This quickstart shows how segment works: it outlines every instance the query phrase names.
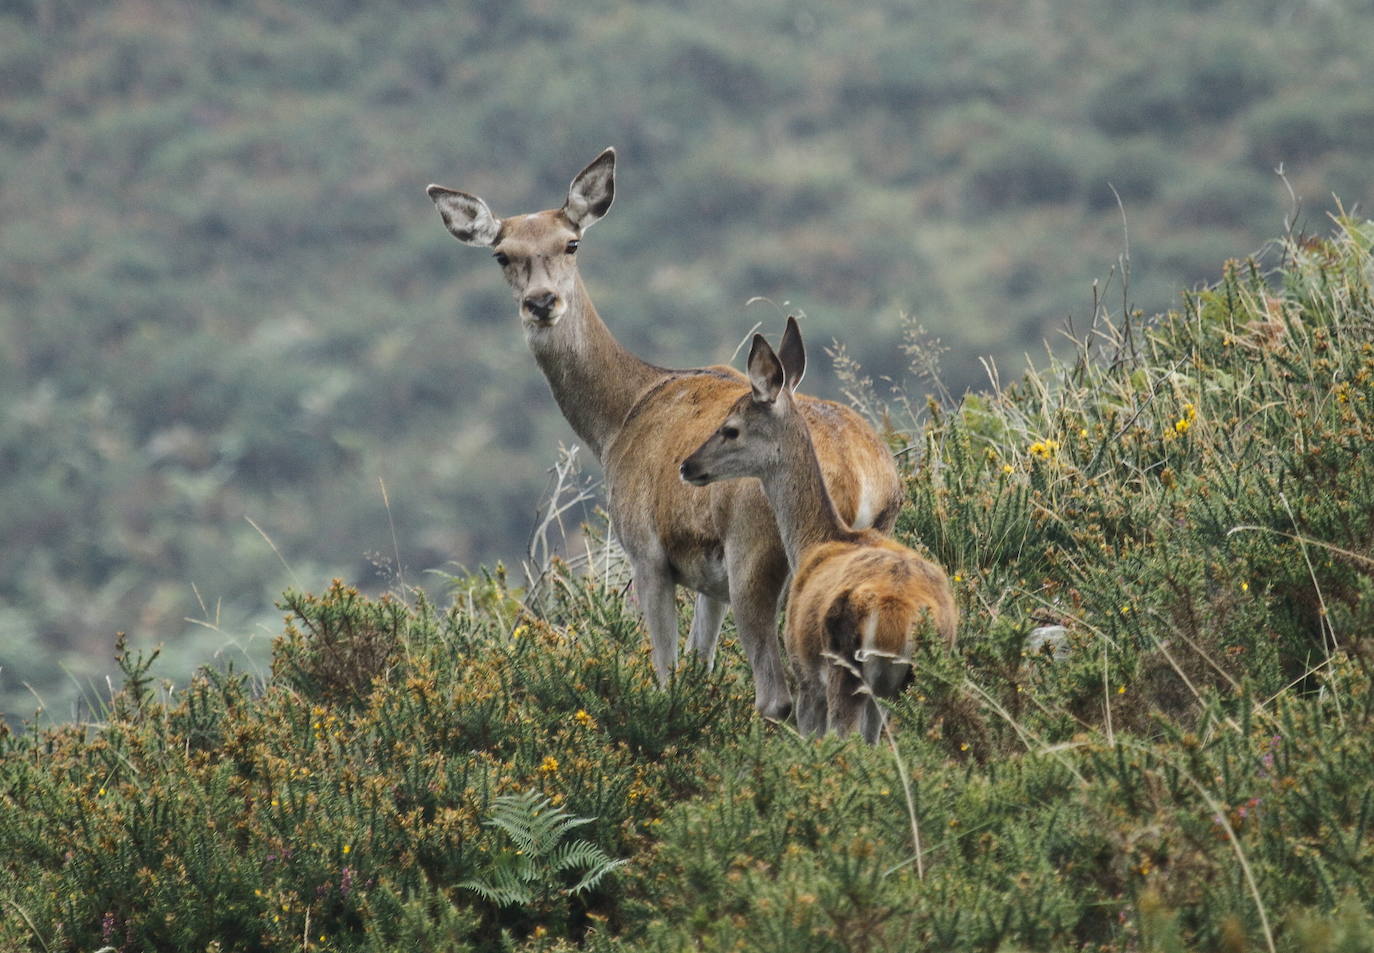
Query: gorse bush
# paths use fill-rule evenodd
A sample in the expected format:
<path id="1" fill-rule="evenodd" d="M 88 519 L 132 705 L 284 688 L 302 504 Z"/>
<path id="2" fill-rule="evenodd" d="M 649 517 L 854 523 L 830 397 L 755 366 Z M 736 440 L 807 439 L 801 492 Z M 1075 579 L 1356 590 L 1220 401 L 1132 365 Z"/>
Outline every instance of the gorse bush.
<path id="1" fill-rule="evenodd" d="M 182 691 L 155 700 L 144 659 L 121 655 L 127 681 L 99 727 L 73 725 L 6 741 L 1 857 L 23 886 L 7 893 L 2 948 L 94 949 L 107 944 L 123 950 L 299 948 L 392 949 L 400 928 L 387 911 L 406 908 L 405 923 L 461 932 L 466 941 L 493 948 L 503 928 L 563 936 L 617 910 L 606 889 L 615 868 L 643 839 L 667 803 L 697 792 L 699 754 L 720 745 L 750 720 L 746 676 L 729 668 L 713 674 L 687 668 L 667 693 L 658 688 L 635 625 L 619 597 L 575 586 L 547 617 L 509 625 L 499 612 L 440 612 L 429 605 L 366 600 L 340 584 L 319 598 L 289 594 L 287 633 L 277 642 L 273 676 L 256 695 L 243 676 L 205 671 Z M 518 806 L 562 825 L 520 836 Z M 498 886 L 511 877 L 538 902 L 539 919 L 510 900 L 525 895 Z M 574 814 L 581 817 L 577 839 L 562 839 Z M 509 598 L 492 579 L 492 602 Z M 543 791 L 540 803 L 509 800 Z M 502 864 L 519 855 L 525 865 L 509 871 Z M 449 908 L 465 895 L 463 918 Z"/>
<path id="2" fill-rule="evenodd" d="M 885 403 L 844 364 L 863 406 L 893 422 L 914 415 L 907 495 L 897 534 L 948 568 L 964 609 L 959 647 L 924 646 L 913 686 L 890 707 L 894 732 L 877 747 L 835 738 L 808 740 L 753 715 L 748 668 L 729 638 L 713 672 L 686 660 L 667 689 L 657 687 L 640 626 L 620 589 L 553 564 L 536 597 L 509 587 L 501 569 L 454 581 L 462 597 L 446 610 L 418 594 L 369 600 L 346 586 L 285 596 L 286 622 L 265 681 L 207 668 L 181 690 L 156 682 L 153 658 L 118 646 L 123 682 L 95 723 L 29 726 L 0 738 L 0 949 L 43 951 L 247 950 L 624 951 L 1370 950 L 1374 936 L 1374 434 L 1374 226 L 1342 221 L 1335 237 L 1283 244 L 1277 268 L 1231 261 L 1219 281 L 1159 318 L 1101 313 L 1072 356 L 1000 389 L 921 409 L 904 393 Z M 910 353 L 924 372 L 931 356 L 913 337 Z"/>
<path id="3" fill-rule="evenodd" d="M 995 615 L 1041 613 L 1069 625 L 1072 637 L 1107 654 L 1095 691 L 1109 674 L 1123 688 L 1141 678 L 1158 680 L 1145 708 L 1123 698 L 1121 708 L 1134 719 L 1158 708 L 1174 718 L 1196 703 L 1202 685 L 1242 688 L 1268 698 L 1351 644 L 1362 633 L 1374 527 L 1374 478 L 1368 463 L 1374 440 L 1374 315 L 1369 304 L 1368 229 L 1350 227 L 1337 242 L 1313 241 L 1290 251 L 1295 257 L 1273 285 L 1254 263 L 1230 263 L 1221 284 L 1186 297 L 1184 309 L 1146 325 L 1101 323 L 1082 344 L 1076 362 L 1033 373 L 998 395 L 969 397 L 955 413 L 938 412 L 922 436 L 924 452 L 900 526 L 965 579 L 973 604 Z M 1094 690 L 1090 672 L 1083 671 L 1084 705 Z M 1056 680 L 1074 667 L 1055 666 Z"/>

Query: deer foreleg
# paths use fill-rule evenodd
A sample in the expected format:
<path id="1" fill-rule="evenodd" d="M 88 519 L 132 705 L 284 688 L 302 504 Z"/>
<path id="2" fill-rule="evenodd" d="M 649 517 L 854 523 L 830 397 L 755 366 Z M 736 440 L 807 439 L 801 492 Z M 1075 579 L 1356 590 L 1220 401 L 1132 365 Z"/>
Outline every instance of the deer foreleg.
<path id="1" fill-rule="evenodd" d="M 635 591 L 640 610 L 650 637 L 653 663 L 660 685 L 667 686 L 677 662 L 678 633 L 674 582 L 666 571 L 634 567 L 634 579 Z"/>
<path id="2" fill-rule="evenodd" d="M 695 599 L 694 610 L 689 637 L 689 649 L 703 661 L 709 671 L 712 668 L 717 647 L 719 634 L 728 604 L 712 598 L 702 593 L 698 593 Z"/>

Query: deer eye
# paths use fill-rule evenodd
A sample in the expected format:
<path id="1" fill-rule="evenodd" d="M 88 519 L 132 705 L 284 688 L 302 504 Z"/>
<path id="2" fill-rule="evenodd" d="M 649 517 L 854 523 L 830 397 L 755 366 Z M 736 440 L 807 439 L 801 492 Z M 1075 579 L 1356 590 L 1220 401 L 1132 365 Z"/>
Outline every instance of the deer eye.
<path id="1" fill-rule="evenodd" d="M 493 254 L 493 256 L 501 267 L 506 267 L 510 261 L 509 257 L 505 254 L 498 251 Z"/>
<path id="2" fill-rule="evenodd" d="M 720 431 L 722 438 L 726 440 L 733 440 L 738 438 L 740 433 L 739 429 L 733 426 L 723 426 Z"/>
<path id="3" fill-rule="evenodd" d="M 576 253 L 580 245 L 580 241 L 575 239 L 568 242 L 565 249 L 566 254 L 572 255 Z"/>

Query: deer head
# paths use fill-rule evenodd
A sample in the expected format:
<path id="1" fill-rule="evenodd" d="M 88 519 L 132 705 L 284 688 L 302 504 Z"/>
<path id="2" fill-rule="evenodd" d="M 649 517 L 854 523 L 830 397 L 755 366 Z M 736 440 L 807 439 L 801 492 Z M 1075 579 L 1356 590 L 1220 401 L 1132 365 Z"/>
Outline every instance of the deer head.
<path id="1" fill-rule="evenodd" d="M 794 394 L 805 372 L 805 352 L 796 319 L 790 315 L 779 349 L 776 353 L 761 334 L 754 335 L 747 366 L 751 390 L 735 402 L 725 420 L 706 442 L 682 463 L 679 474 L 688 482 L 700 487 L 719 480 L 743 477 L 761 477 L 783 465 L 787 432 L 806 425 L 797 416 Z"/>
<path id="2" fill-rule="evenodd" d="M 574 257 L 585 229 L 605 215 L 613 202 L 615 151 L 607 148 L 573 179 L 563 208 L 497 219 L 483 200 L 467 193 L 432 184 L 426 189 L 451 234 L 465 244 L 491 248 L 517 301 L 522 321 L 528 330 L 553 328 L 568 312 L 570 305 L 583 297 Z"/>

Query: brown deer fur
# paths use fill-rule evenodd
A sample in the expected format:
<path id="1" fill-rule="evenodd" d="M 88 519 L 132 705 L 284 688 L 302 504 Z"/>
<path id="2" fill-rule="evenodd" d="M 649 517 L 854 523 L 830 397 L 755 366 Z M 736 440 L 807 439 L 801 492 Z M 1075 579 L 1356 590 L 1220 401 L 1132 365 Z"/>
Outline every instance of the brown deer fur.
<path id="1" fill-rule="evenodd" d="M 778 357 L 760 335 L 755 336 L 749 362 L 751 392 L 737 398 L 718 430 L 681 463 L 683 480 L 709 486 L 741 482 L 736 477 L 758 477 L 773 509 L 793 572 L 787 603 L 785 642 L 797 678 L 797 727 L 806 733 L 861 731 L 867 740 L 875 742 L 882 724 L 882 712 L 871 696 L 892 698 L 908 683 L 917 638 L 932 631 L 952 646 L 956 636 L 957 613 L 948 578 L 939 567 L 873 529 L 851 529 L 844 522 L 822 476 L 815 433 L 793 392 L 804 371 L 804 351 L 796 321 L 790 317 Z"/>
<path id="2" fill-rule="evenodd" d="M 449 231 L 463 243 L 491 247 L 516 298 L 525 338 L 570 426 L 598 457 L 605 471 L 612 528 L 630 560 L 637 598 L 650 635 L 656 672 L 665 684 L 675 667 L 678 636 L 674 588 L 679 584 L 698 592 L 688 645 L 708 663 L 712 662 L 725 607 L 731 608 L 754 675 L 757 708 L 768 717 L 784 718 L 791 707 L 777 644 L 777 611 L 789 568 L 772 513 L 758 483 L 744 480 L 704 489 L 685 485 L 677 476 L 677 462 L 702 441 L 749 386 L 743 374 L 724 366 L 675 371 L 648 364 L 624 349 L 601 320 L 582 283 L 574 254 L 586 228 L 608 212 L 614 195 L 614 151 L 606 150 L 574 179 L 563 208 L 497 219 L 480 198 L 436 185 L 428 190 Z M 813 428 L 822 470 L 840 515 L 862 526 L 892 527 L 902 494 L 892 455 L 877 434 L 852 410 L 827 401 L 798 396 L 798 403 Z"/>

